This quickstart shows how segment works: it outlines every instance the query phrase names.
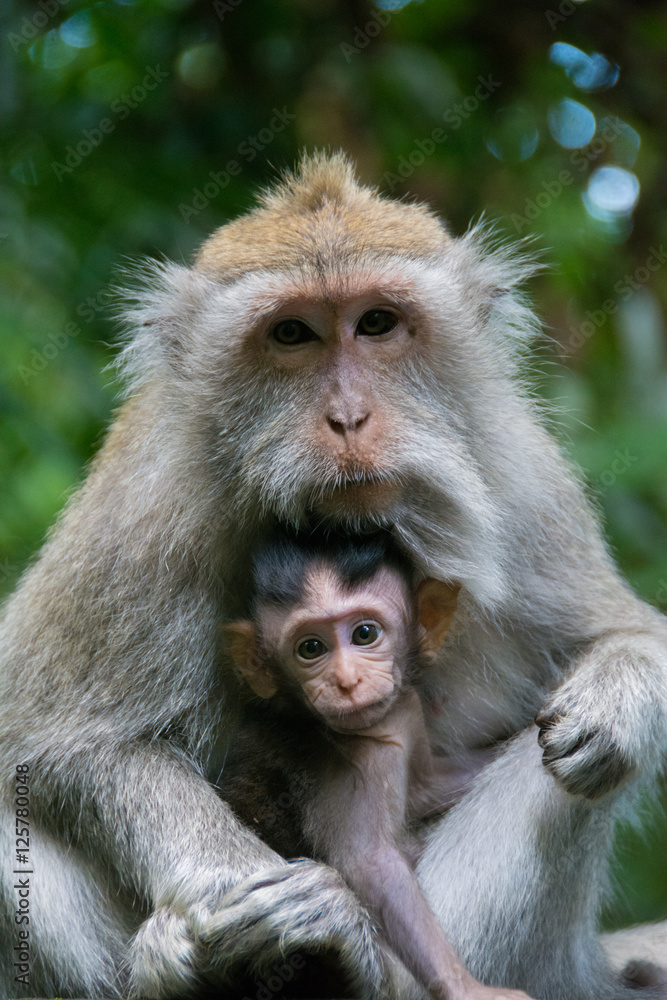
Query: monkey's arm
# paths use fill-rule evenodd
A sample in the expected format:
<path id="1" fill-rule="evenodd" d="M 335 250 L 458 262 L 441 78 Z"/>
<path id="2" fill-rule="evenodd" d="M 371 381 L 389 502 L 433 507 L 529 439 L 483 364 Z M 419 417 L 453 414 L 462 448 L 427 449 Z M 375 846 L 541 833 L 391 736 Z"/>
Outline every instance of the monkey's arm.
<path id="1" fill-rule="evenodd" d="M 338 873 L 312 861 L 289 865 L 236 819 L 192 761 L 165 741 L 151 741 L 105 759 L 102 751 L 88 767 L 75 794 L 70 786 L 68 803 L 70 828 L 86 831 L 80 846 L 116 873 L 119 880 L 141 898 L 151 914 L 135 935 L 129 957 L 131 995 L 139 996 L 173 996 L 188 993 L 203 974 L 223 979 L 232 967 L 257 967 L 282 957 L 286 950 L 312 951 L 328 948 L 337 953 L 361 995 L 371 996 L 383 977 L 369 919 Z M 66 825 L 69 821 L 46 791 L 58 785 L 52 778 L 35 790 L 35 798 Z"/>
<path id="2" fill-rule="evenodd" d="M 205 956 L 197 947 L 194 932 L 194 917 L 217 910 L 226 890 L 256 869 L 276 866 L 280 859 L 239 822 L 198 770 L 194 762 L 165 740 L 137 741 L 121 749 L 99 743 L 94 752 L 73 755 L 58 766 L 33 767 L 32 806 L 35 820 L 46 829 L 51 829 L 108 872 L 112 884 L 125 887 L 150 915 L 133 939 L 128 958 L 131 995 L 154 997 L 188 992 L 204 970 Z"/>
<path id="3" fill-rule="evenodd" d="M 496 639 L 509 665 L 512 654 L 508 634 L 531 636 L 532 649 L 521 670 L 526 679 L 536 675 L 553 690 L 536 717 L 546 767 L 567 791 L 594 799 L 606 794 L 631 775 L 653 780 L 663 754 L 667 753 L 667 620 L 654 609 L 641 602 L 619 576 L 579 484 L 546 431 L 536 426 L 526 413 L 515 412 L 505 424 L 512 434 L 512 454 L 518 456 L 515 502 L 504 532 L 512 545 L 508 575 L 513 591 L 506 610 L 513 625 Z M 532 483 L 538 491 L 527 504 L 526 483 Z M 505 675 L 506 691 L 513 683 L 511 673 Z M 485 697 L 491 705 L 497 695 L 487 692 Z M 520 542 L 517 546 L 516 525 L 521 525 Z M 537 675 L 531 672 L 543 657 Z"/>
<path id="4" fill-rule="evenodd" d="M 521 991 L 486 987 L 477 981 L 461 963 L 430 908 L 402 852 L 392 844 L 375 838 L 368 838 L 363 846 L 359 844 L 355 857 L 338 857 L 340 869 L 361 899 L 380 921 L 390 946 L 433 1000 L 528 1000 L 527 995 Z"/>

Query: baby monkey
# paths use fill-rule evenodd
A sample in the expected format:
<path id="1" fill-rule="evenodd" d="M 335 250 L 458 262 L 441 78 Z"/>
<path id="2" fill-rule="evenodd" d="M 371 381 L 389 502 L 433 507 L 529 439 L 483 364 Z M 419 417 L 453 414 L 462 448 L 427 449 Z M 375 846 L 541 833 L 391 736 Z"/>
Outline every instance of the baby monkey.
<path id="1" fill-rule="evenodd" d="M 493 755 L 493 749 L 456 760 L 432 753 L 418 687 L 420 678 L 441 647 L 456 609 L 458 586 L 427 578 L 415 587 L 413 568 L 386 531 L 356 536 L 333 534 L 292 535 L 286 532 L 273 535 L 255 555 L 250 620 L 224 625 L 228 648 L 238 671 L 262 702 L 248 703 L 239 734 L 219 782 L 222 794 L 239 815 L 286 857 L 308 855 L 336 867 L 374 916 L 389 945 L 434 1000 L 519 1000 L 525 993 L 484 987 L 462 966 L 425 899 L 413 871 L 418 852 L 417 822 L 454 804 Z"/>

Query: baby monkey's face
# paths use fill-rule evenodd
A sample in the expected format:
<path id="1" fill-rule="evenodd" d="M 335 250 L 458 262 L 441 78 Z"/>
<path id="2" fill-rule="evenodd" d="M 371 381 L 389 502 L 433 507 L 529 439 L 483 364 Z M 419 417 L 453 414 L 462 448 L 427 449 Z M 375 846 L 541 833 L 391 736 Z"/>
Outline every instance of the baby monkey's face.
<path id="1" fill-rule="evenodd" d="M 456 608 L 458 586 L 431 579 L 424 580 L 412 594 L 410 581 L 390 566 L 382 566 L 374 576 L 351 587 L 345 583 L 334 562 L 314 561 L 307 571 L 301 598 L 290 606 L 263 603 L 256 610 L 256 620 L 231 623 L 223 627 L 228 649 L 239 671 L 255 694 L 267 700 L 278 694 L 300 698 L 333 729 L 345 733 L 360 732 L 380 723 L 395 701 L 407 677 L 409 663 L 415 652 L 423 661 L 437 654 Z"/>
<path id="2" fill-rule="evenodd" d="M 311 568 L 305 583 L 303 604 L 284 615 L 272 608 L 265 608 L 261 616 L 264 635 L 272 636 L 271 644 L 281 668 L 300 688 L 308 702 L 334 729 L 344 732 L 360 731 L 379 722 L 394 702 L 400 690 L 410 653 L 416 642 L 416 608 L 405 581 L 390 568 L 381 568 L 376 575 L 352 588 L 344 586 L 334 568 L 321 564 Z"/>

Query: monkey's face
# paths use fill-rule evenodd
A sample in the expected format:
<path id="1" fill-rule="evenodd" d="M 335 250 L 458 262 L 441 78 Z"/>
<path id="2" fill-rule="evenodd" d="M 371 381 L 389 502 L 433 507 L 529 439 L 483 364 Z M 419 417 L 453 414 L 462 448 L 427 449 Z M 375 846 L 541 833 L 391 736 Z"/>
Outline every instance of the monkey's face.
<path id="1" fill-rule="evenodd" d="M 310 393 L 310 403 L 304 410 L 300 426 L 291 428 L 295 439 L 301 439 L 321 467 L 326 468 L 325 488 L 320 490 L 319 504 L 325 508 L 338 494 L 345 493 L 345 507 L 383 509 L 390 503 L 399 485 L 392 473 L 396 439 L 399 429 L 398 416 L 383 389 L 414 353 L 410 311 L 383 290 L 360 290 L 356 293 L 330 300 L 302 295 L 284 303 L 262 331 L 265 367 L 286 382 L 291 381 L 301 394 Z"/>
<path id="2" fill-rule="evenodd" d="M 512 383 L 517 368 L 509 341 L 522 342 L 532 333 L 532 315 L 510 291 L 526 272 L 511 256 L 489 253 L 478 233 L 454 241 L 425 207 L 388 201 L 357 184 L 343 159 L 316 158 L 301 179 L 288 179 L 251 214 L 223 227 L 204 244 L 193 269 L 156 265 L 152 287 L 131 317 L 140 331 L 124 355 L 127 372 L 162 411 L 155 419 L 179 450 L 172 458 L 182 475 L 204 475 L 207 496 L 224 496 L 218 506 L 221 531 L 254 536 L 262 521 L 278 520 L 302 528 L 311 521 L 334 520 L 348 527 L 391 526 L 426 575 L 462 580 L 479 599 L 495 601 L 504 592 L 505 538 L 501 530 L 498 487 L 512 477 L 512 438 L 506 430 L 525 419 L 525 408 Z M 517 463 L 515 491 L 524 489 Z"/>
<path id="3" fill-rule="evenodd" d="M 311 569 L 306 582 L 304 603 L 287 614 L 267 607 L 262 614 L 262 633 L 271 637 L 273 657 L 289 680 L 297 685 L 310 708 L 324 718 L 329 726 L 341 732 L 359 732 L 381 721 L 397 697 L 407 666 L 411 609 L 405 582 L 393 571 L 383 568 L 371 579 L 352 589 L 343 587 L 335 570 L 324 564 Z"/>
<path id="4" fill-rule="evenodd" d="M 457 451 L 452 406 L 435 387 L 434 369 L 441 351 L 428 308 L 418 304 L 417 288 L 395 265 L 323 277 L 244 278 L 249 299 L 252 290 L 252 321 L 234 349 L 232 366 L 226 354 L 219 429 L 221 445 L 237 458 L 241 495 L 258 500 L 264 511 L 286 521 L 300 523 L 307 511 L 349 522 L 390 522 L 397 503 L 412 489 L 415 477 L 428 478 L 431 462 L 436 476 L 447 472 Z M 238 400 L 230 407 L 230 395 Z"/>

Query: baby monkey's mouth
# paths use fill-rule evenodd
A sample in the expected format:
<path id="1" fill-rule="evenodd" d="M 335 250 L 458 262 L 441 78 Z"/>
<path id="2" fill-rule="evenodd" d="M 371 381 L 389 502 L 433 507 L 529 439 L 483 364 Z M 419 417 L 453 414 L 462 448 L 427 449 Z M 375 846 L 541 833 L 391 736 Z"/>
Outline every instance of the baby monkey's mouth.
<path id="1" fill-rule="evenodd" d="M 397 694 L 393 693 L 388 697 L 361 708 L 353 708 L 335 715 L 326 717 L 326 723 L 329 728 L 341 734 L 346 735 L 362 734 L 382 721 L 385 717 L 396 699 Z"/>

